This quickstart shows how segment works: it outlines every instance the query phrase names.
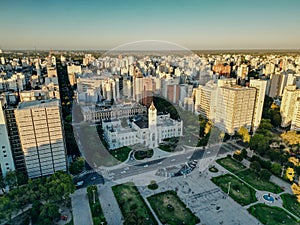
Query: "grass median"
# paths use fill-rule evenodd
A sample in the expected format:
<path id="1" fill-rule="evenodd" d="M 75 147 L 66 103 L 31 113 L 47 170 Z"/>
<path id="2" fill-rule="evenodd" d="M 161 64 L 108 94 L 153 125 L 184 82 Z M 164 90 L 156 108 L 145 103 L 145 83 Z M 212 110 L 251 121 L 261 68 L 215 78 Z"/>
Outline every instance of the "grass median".
<path id="1" fill-rule="evenodd" d="M 269 181 L 261 179 L 255 172 L 249 169 L 242 171 L 237 173 L 236 175 L 238 176 L 243 180 L 255 188 L 259 190 L 272 192 L 277 194 L 282 192 L 284 190 L 277 185 Z"/>
<path id="2" fill-rule="evenodd" d="M 279 197 L 281 197 L 283 201 L 283 207 L 285 208 L 292 213 L 300 218 L 300 204 L 297 200 L 297 199 L 295 195 L 287 194 L 283 194 Z"/>
<path id="3" fill-rule="evenodd" d="M 140 194 L 136 186 L 132 182 L 128 182 L 128 183 L 118 185 L 111 187 L 118 203 L 122 213 L 124 217 L 124 225 L 135 224 L 156 225 L 157 223 L 149 208 L 147 206 L 144 200 Z"/>
<path id="4" fill-rule="evenodd" d="M 186 205 L 182 202 L 174 191 L 168 191 L 161 193 L 151 196 L 147 198 L 151 206 L 162 223 L 162 224 L 177 225 L 192 225 L 196 224 L 200 222 L 200 219 L 193 214 L 190 209 L 186 207 Z"/>
<path id="5" fill-rule="evenodd" d="M 91 212 L 92 216 L 93 223 L 94 225 L 103 224 L 103 225 L 107 224 L 107 223 L 102 210 L 98 196 L 98 191 L 97 186 L 89 186 L 87 189 L 88 198 Z"/>
<path id="6" fill-rule="evenodd" d="M 299 225 L 299 221 L 297 222 L 295 218 L 291 216 L 286 212 L 282 209 L 278 207 L 274 207 L 259 203 L 252 206 L 248 209 L 249 212 L 258 219 L 261 223 L 269 225 L 287 224 L 290 225 Z"/>
<path id="7" fill-rule="evenodd" d="M 250 204 L 257 201 L 255 194 L 256 192 L 255 190 L 240 180 L 233 176 L 229 174 L 225 174 L 217 177 L 212 178 L 212 181 L 217 185 L 226 193 L 227 193 L 229 189 L 229 196 L 237 202 L 243 206 L 246 205 Z"/>
<path id="8" fill-rule="evenodd" d="M 230 157 L 226 157 L 224 158 L 218 159 L 216 162 L 229 171 L 233 173 L 235 173 L 242 170 L 246 168 L 244 165 L 239 162 L 238 162 Z"/>

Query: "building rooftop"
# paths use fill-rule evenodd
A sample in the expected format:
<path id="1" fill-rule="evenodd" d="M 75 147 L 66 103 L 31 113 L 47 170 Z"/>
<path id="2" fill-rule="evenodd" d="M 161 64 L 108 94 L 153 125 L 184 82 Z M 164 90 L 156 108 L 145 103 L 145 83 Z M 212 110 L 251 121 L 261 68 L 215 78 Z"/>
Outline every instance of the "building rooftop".
<path id="1" fill-rule="evenodd" d="M 148 128 L 148 121 L 145 117 L 139 120 L 133 122 L 141 129 Z"/>
<path id="2" fill-rule="evenodd" d="M 17 110 L 18 109 L 22 109 L 37 108 L 41 108 L 50 107 L 59 106 L 59 99 L 52 99 L 48 100 L 40 100 L 24 102 L 19 103 Z"/>

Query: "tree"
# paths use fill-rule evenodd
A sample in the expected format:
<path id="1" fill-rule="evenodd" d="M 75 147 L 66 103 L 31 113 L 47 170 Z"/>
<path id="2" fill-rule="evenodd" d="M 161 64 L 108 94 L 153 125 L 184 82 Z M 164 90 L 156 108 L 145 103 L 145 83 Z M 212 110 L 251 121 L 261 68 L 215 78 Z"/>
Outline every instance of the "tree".
<path id="1" fill-rule="evenodd" d="M 251 138 L 250 143 L 249 145 L 250 149 L 255 151 L 261 155 L 264 155 L 267 150 L 268 150 L 269 146 L 268 141 L 269 143 L 269 138 L 264 136 L 264 135 L 259 133 L 255 133 L 253 137 Z"/>
<path id="2" fill-rule="evenodd" d="M 279 176 L 280 176 L 281 172 L 281 168 L 282 169 L 280 164 L 278 163 L 273 163 L 271 167 L 271 172 L 276 175 Z"/>
<path id="3" fill-rule="evenodd" d="M 251 161 L 250 168 L 252 169 L 256 172 L 258 173 L 261 169 L 261 167 L 258 161 L 253 161 L 252 163 Z"/>
<path id="4" fill-rule="evenodd" d="M 27 183 L 28 182 L 28 178 L 27 175 L 23 174 L 25 173 L 19 172 L 18 171 L 16 172 L 17 180 L 18 185 L 22 185 Z"/>
<path id="5" fill-rule="evenodd" d="M 286 169 L 286 171 L 285 175 L 288 180 L 293 181 L 294 179 L 295 173 L 293 168 L 289 167 Z"/>
<path id="6" fill-rule="evenodd" d="M 272 128 L 271 120 L 269 119 L 262 119 L 257 132 L 263 133 L 267 131 L 270 131 Z"/>
<path id="7" fill-rule="evenodd" d="M 18 187 L 13 189 L 7 194 L 10 199 L 13 199 L 14 205 L 14 209 L 15 211 L 22 210 L 22 213 L 25 207 L 29 202 L 29 196 L 27 194 L 23 194 L 27 192 L 27 190 L 26 186 L 18 186 Z"/>
<path id="8" fill-rule="evenodd" d="M 242 161 L 243 159 L 242 155 L 240 154 L 234 153 L 233 156 L 233 158 L 239 161 Z"/>
<path id="9" fill-rule="evenodd" d="M 158 185 L 155 180 L 151 180 L 150 184 L 148 185 L 148 189 L 154 190 L 158 188 Z"/>
<path id="10" fill-rule="evenodd" d="M 41 210 L 42 206 L 43 206 L 41 202 L 39 201 L 34 201 L 32 205 L 32 207 L 30 211 L 31 220 L 33 224 L 36 224 L 38 220 Z"/>
<path id="11" fill-rule="evenodd" d="M 5 184 L 8 186 L 10 187 L 8 188 L 13 188 L 17 186 L 18 182 L 17 184 L 17 176 L 15 171 L 11 171 L 7 172 L 5 177 L 4 180 Z"/>
<path id="12" fill-rule="evenodd" d="M 291 187 L 292 190 L 297 199 L 297 200 L 300 204 L 300 184 L 293 183 Z"/>
<path id="13" fill-rule="evenodd" d="M 212 123 L 209 121 L 208 121 L 205 126 L 204 132 L 204 136 L 207 136 L 205 135 L 209 134 L 210 131 L 212 127 Z"/>
<path id="14" fill-rule="evenodd" d="M 85 159 L 82 157 L 78 157 L 75 161 L 70 164 L 69 171 L 71 174 L 76 175 L 82 172 L 85 164 Z"/>
<path id="15" fill-rule="evenodd" d="M 248 143 L 250 142 L 250 137 L 249 132 L 245 127 L 241 127 L 238 131 L 238 135 L 242 137 L 243 141 L 243 142 Z"/>
<path id="16" fill-rule="evenodd" d="M 72 179 L 70 175 L 62 171 L 58 171 L 48 178 L 47 177 L 47 181 L 45 185 L 48 191 L 49 195 L 49 200 L 52 202 L 61 202 L 67 199 L 69 195 L 75 191 L 75 186 Z"/>
<path id="17" fill-rule="evenodd" d="M 247 158 L 247 151 L 244 147 L 241 152 L 241 156 L 244 158 Z"/>
<path id="18" fill-rule="evenodd" d="M 3 195 L 4 194 L 6 193 L 5 188 L 6 187 L 4 179 L 2 175 L 0 175 L 0 187 L 2 191 Z"/>
<path id="19" fill-rule="evenodd" d="M 296 145 L 300 143 L 300 134 L 296 134 L 298 133 L 295 131 L 288 131 L 281 134 L 282 139 L 288 144 L 291 145 Z"/>
<path id="20" fill-rule="evenodd" d="M 38 218 L 38 224 L 43 225 L 51 225 L 53 220 L 56 218 L 60 217 L 59 208 L 57 205 L 50 203 L 46 203 L 46 204 L 42 206 L 41 212 Z"/>
<path id="21" fill-rule="evenodd" d="M 208 121 L 208 120 L 203 117 L 200 115 L 199 116 L 199 135 L 200 137 L 204 137 L 205 132 L 204 134 L 204 132 L 206 125 Z"/>
<path id="22" fill-rule="evenodd" d="M 279 127 L 281 124 L 281 119 L 282 121 L 281 117 L 280 112 L 278 113 L 274 113 L 273 118 L 272 116 L 273 120 L 272 118 L 273 124 L 275 127 Z"/>
<path id="23" fill-rule="evenodd" d="M 14 208 L 13 203 L 7 196 L 1 196 L 0 199 L 0 219 L 3 219 L 10 220 L 11 218 L 12 213 Z"/>
<path id="24" fill-rule="evenodd" d="M 69 123 L 72 122 L 72 115 L 67 115 L 65 119 L 65 121 Z"/>
<path id="25" fill-rule="evenodd" d="M 280 157 L 281 153 L 280 152 L 273 149 L 270 149 L 267 153 L 267 154 L 269 157 L 271 161 L 275 161 L 279 162 L 280 161 Z"/>
<path id="26" fill-rule="evenodd" d="M 271 172 L 267 171 L 269 170 L 263 169 L 259 172 L 259 177 L 264 180 L 268 181 L 269 180 L 271 176 Z"/>

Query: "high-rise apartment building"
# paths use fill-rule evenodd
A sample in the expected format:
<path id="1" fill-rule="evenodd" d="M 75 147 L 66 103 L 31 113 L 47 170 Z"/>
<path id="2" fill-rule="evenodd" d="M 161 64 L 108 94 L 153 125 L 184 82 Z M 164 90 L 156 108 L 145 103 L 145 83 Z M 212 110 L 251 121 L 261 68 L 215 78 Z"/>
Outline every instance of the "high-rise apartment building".
<path id="1" fill-rule="evenodd" d="M 300 97 L 298 97 L 296 103 L 295 102 L 295 107 L 291 123 L 291 130 L 295 130 L 299 131 L 300 129 Z"/>
<path id="2" fill-rule="evenodd" d="M 5 107 L 4 112 L 6 123 L 9 140 L 11 148 L 11 150 L 14 162 L 15 168 L 17 171 L 22 173 L 25 175 L 27 174 L 24 156 L 21 145 L 19 136 L 18 129 L 14 112 L 16 108 L 14 107 L 16 106 L 9 106 Z"/>
<path id="3" fill-rule="evenodd" d="M 297 101 L 300 96 L 300 89 L 296 89 L 296 86 L 294 85 L 289 85 L 291 86 L 286 86 L 284 90 L 282 99 L 281 104 L 280 110 L 282 119 L 281 124 L 282 127 L 285 127 L 290 126 L 295 113 L 297 113 L 295 110 Z"/>
<path id="4" fill-rule="evenodd" d="M 215 84 L 211 81 L 212 82 L 208 82 L 205 86 L 199 85 L 200 86 L 196 89 L 195 96 L 195 111 L 197 112 L 205 118 L 212 120 L 213 119 L 215 115 L 216 105 L 216 100 L 217 84 Z"/>
<path id="5" fill-rule="evenodd" d="M 7 129 L 1 100 L 0 103 L 0 141 L 1 139 L 0 146 L 0 165 L 1 163 L 0 170 L 0 174 L 4 176 L 5 176 L 7 172 L 15 170 L 13 158 L 9 141 Z"/>
<path id="6" fill-rule="evenodd" d="M 270 97 L 274 98 L 280 96 L 281 96 L 282 82 L 283 76 L 280 74 L 273 74 L 270 76 L 270 80 L 269 89 L 267 91 L 267 95 Z"/>
<path id="7" fill-rule="evenodd" d="M 15 111 L 16 120 L 20 137 L 22 149 L 24 154 L 26 167 L 29 178 L 33 178 L 52 174 L 57 171 L 61 170 L 66 171 L 66 159 L 65 144 L 61 119 L 61 114 L 60 101 L 56 99 L 51 100 L 33 101 L 20 103 Z"/>
<path id="8" fill-rule="evenodd" d="M 240 127 L 244 127 L 250 130 L 252 126 L 253 113 L 254 111 L 256 96 L 256 88 L 247 88 L 239 86 L 223 86 L 218 88 L 217 101 L 216 114 L 214 122 L 216 126 L 225 132 L 231 135 L 238 131 Z"/>
<path id="9" fill-rule="evenodd" d="M 243 64 L 239 66 L 237 72 L 237 74 L 238 78 L 245 79 L 247 77 L 249 68 L 248 67 L 246 64 Z"/>
<path id="10" fill-rule="evenodd" d="M 255 107 L 253 113 L 253 126 L 252 128 L 254 131 L 259 127 L 261 120 L 263 109 L 264 102 L 266 90 L 267 82 L 268 81 L 264 80 L 251 79 L 250 82 L 250 87 L 252 87 L 256 88 L 257 91 L 256 92 Z"/>

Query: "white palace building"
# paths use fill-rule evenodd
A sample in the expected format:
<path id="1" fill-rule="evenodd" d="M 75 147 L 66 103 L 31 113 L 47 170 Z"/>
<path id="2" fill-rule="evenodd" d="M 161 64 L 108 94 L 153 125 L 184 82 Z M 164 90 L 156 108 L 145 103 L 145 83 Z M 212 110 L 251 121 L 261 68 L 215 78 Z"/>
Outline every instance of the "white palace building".
<path id="1" fill-rule="evenodd" d="M 104 133 L 104 137 L 108 146 L 110 150 L 119 148 L 124 146 L 128 146 L 136 144 L 142 144 L 149 148 L 155 148 L 167 138 L 176 137 L 182 136 L 183 132 L 183 122 L 175 120 L 170 118 L 170 114 L 165 114 L 163 115 L 157 114 L 157 110 L 152 102 L 148 110 L 148 117 L 144 116 L 137 116 L 132 120 L 128 120 L 128 127 L 122 127 L 120 119 L 103 120 L 102 125 Z"/>

